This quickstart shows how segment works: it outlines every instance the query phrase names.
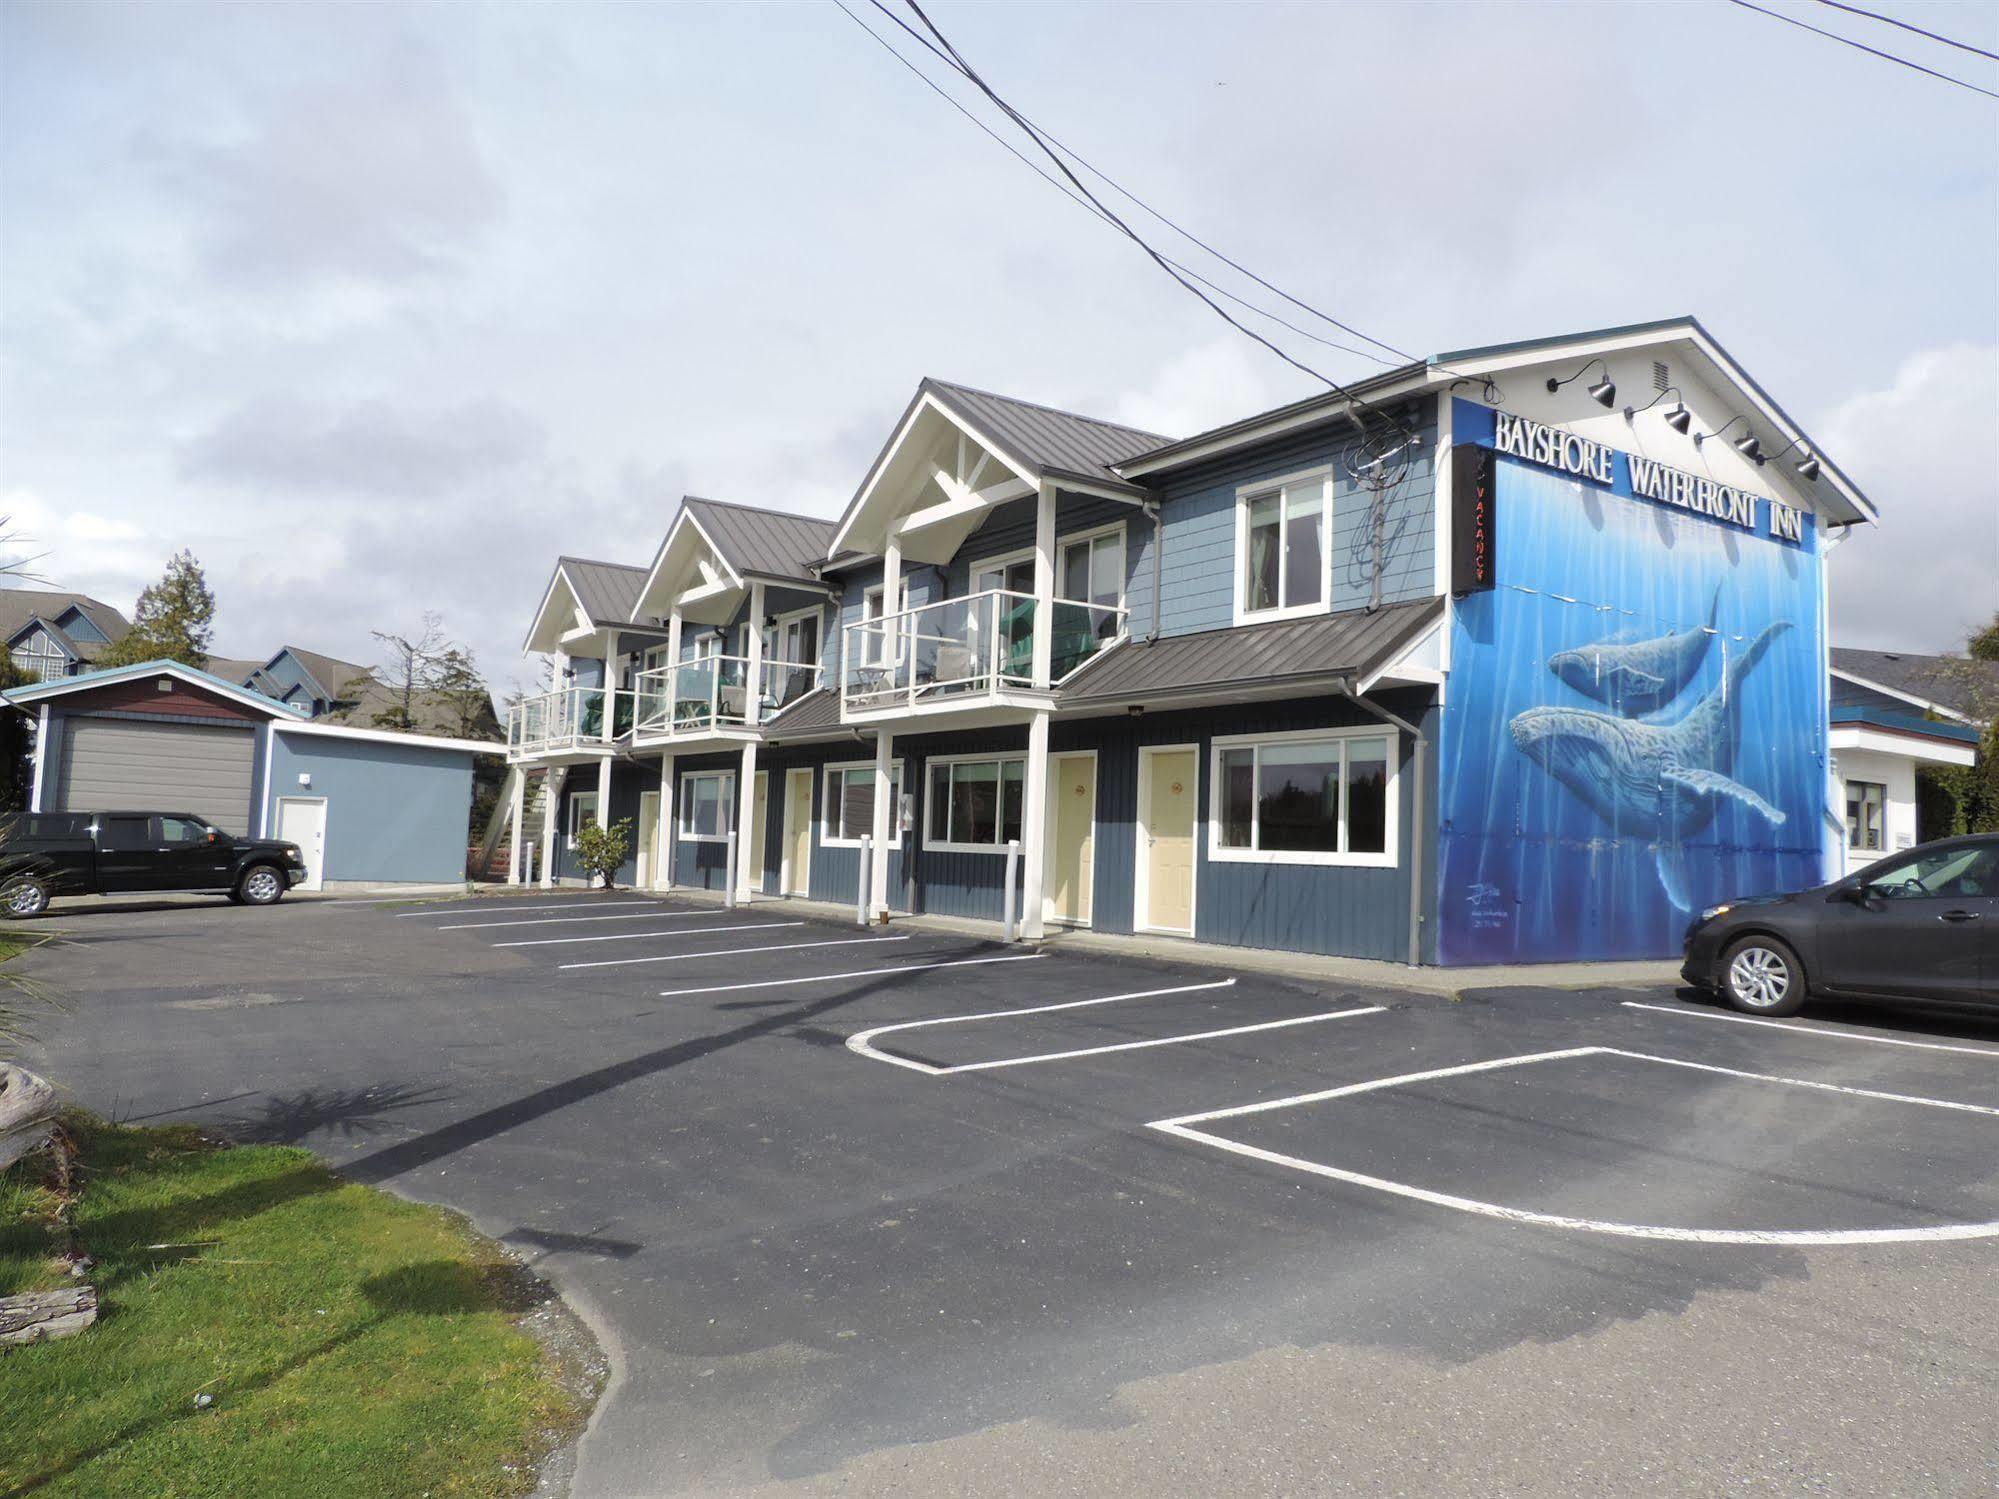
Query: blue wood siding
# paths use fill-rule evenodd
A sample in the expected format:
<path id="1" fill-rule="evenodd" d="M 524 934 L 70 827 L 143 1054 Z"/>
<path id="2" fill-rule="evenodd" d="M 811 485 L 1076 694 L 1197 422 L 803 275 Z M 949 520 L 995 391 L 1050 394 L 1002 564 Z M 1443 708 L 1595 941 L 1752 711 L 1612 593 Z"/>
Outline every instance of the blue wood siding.
<path id="1" fill-rule="evenodd" d="M 1150 628 L 1152 600 L 1151 552 L 1154 524 L 1138 505 L 1061 491 L 1057 497 L 1056 530 L 1058 568 L 1060 543 L 1078 534 L 1121 523 L 1125 530 L 1125 597 L 1132 632 L 1141 634 Z M 1033 548 L 1039 500 L 1031 496 L 999 505 L 961 547 L 947 569 L 949 596 L 959 597 L 971 592 L 971 569 L 974 562 Z"/>
<path id="2" fill-rule="evenodd" d="M 642 792 L 658 789 L 658 762 L 613 761 L 608 816 L 600 808 L 600 818 L 607 826 L 623 819 L 630 819 L 631 852 L 617 873 L 616 884 L 634 885 L 637 878 L 637 846 L 639 822 L 639 798 Z M 559 813 L 552 865 L 557 878 L 583 879 L 583 873 L 567 843 L 571 802 L 576 795 L 595 795 L 598 786 L 597 767 L 588 763 L 570 767 L 559 802 Z M 526 829 L 526 837 L 539 840 L 542 830 L 537 825 Z"/>
<path id="3" fill-rule="evenodd" d="M 465 878 L 472 785 L 472 757 L 470 753 L 275 731 L 269 785 L 260 790 L 270 797 L 266 825 L 275 837 L 277 797 L 324 797 L 328 805 L 322 878 L 331 881 L 446 883 Z M 310 786 L 300 785 L 300 774 L 311 776 Z"/>

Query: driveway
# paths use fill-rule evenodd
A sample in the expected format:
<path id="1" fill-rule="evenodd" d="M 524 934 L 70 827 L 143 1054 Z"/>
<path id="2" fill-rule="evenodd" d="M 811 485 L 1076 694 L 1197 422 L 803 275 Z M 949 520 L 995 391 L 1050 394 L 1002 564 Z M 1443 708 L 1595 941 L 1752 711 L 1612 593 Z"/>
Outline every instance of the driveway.
<path id="1" fill-rule="evenodd" d="M 580 1494 L 1706 1492 L 1989 1493 L 1999 1481 L 1999 1024 L 1851 1011 L 1753 1023 L 1663 989 L 1568 993 L 1483 989 L 1458 1002 L 1182 964 L 1032 950 L 637 896 L 540 895 L 427 905 L 97 906 L 53 918 L 72 938 L 25 961 L 71 991 L 74 1010 L 48 1027 L 45 1066 L 82 1104 L 132 1120 L 198 1120 L 252 1139 L 306 1142 L 355 1178 L 456 1207 L 533 1257 L 601 1331 L 617 1373 L 580 1453 Z"/>

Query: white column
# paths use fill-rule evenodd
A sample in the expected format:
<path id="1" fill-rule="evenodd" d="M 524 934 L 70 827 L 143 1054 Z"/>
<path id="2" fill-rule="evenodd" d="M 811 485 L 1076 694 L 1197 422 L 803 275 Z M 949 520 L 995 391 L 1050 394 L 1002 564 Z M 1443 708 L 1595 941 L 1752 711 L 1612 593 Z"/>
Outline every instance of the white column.
<path id="1" fill-rule="evenodd" d="M 1021 838 L 1023 867 L 1021 911 L 1021 935 L 1027 939 L 1039 939 L 1043 934 L 1044 867 L 1046 855 L 1047 790 L 1049 769 L 1049 712 L 1041 709 L 1030 718 L 1027 756 L 1025 764 Z"/>
<path id="2" fill-rule="evenodd" d="M 522 883 L 523 845 L 526 831 L 524 822 L 526 774 L 523 769 L 517 768 L 512 773 L 513 784 L 509 810 L 510 854 L 507 884 L 517 886 Z"/>
<path id="3" fill-rule="evenodd" d="M 1046 690 L 1051 686 L 1053 606 L 1055 575 L 1056 488 L 1044 480 L 1039 491 L 1036 525 L 1034 569 L 1034 593 L 1036 602 L 1032 643 L 1032 681 L 1035 688 Z M 1029 919 L 1035 923 L 1038 935 L 1039 914 L 1038 905 L 1030 909 Z M 1029 869 L 1037 869 L 1036 864 L 1030 859 Z M 1043 746 L 1045 754 L 1045 722 L 1043 728 Z M 1038 872 L 1030 877 L 1038 880 Z"/>
<path id="4" fill-rule="evenodd" d="M 677 720 L 677 684 L 682 645 L 682 614 L 677 604 L 670 610 L 668 624 L 668 647 L 667 652 L 668 674 L 665 697 L 665 720 L 667 731 L 671 733 Z"/>
<path id="5" fill-rule="evenodd" d="M 762 669 L 762 636 L 765 601 L 765 585 L 760 581 L 752 581 L 749 592 L 749 627 L 746 655 L 745 719 L 748 724 L 755 725 L 761 719 Z M 747 822 L 742 827 L 747 832 Z"/>
<path id="6" fill-rule="evenodd" d="M 550 888 L 554 885 L 555 843 L 558 827 L 558 807 L 564 771 L 556 767 L 550 767 L 545 771 L 542 841 L 541 846 L 542 864 L 539 885 L 543 888 Z"/>
<path id="7" fill-rule="evenodd" d="M 611 792 L 613 756 L 606 752 L 598 762 L 596 787 L 597 801 L 597 815 L 599 824 L 608 828 L 610 822 Z"/>
<path id="8" fill-rule="evenodd" d="M 53 778 L 48 766 L 50 743 L 51 705 L 45 702 L 41 705 L 37 721 L 35 758 L 28 811 L 38 813 L 44 811 L 45 788 Z"/>
<path id="9" fill-rule="evenodd" d="M 600 737 L 607 742 L 615 739 L 615 700 L 622 683 L 622 657 L 617 648 L 617 637 L 613 633 L 603 661 L 604 695 L 600 726 Z M 600 806 L 608 804 L 607 796 Z"/>
<path id="10" fill-rule="evenodd" d="M 902 627 L 906 622 L 898 621 L 892 630 L 886 623 L 887 617 L 898 612 L 901 587 L 901 545 L 899 539 L 892 539 L 887 544 L 884 556 L 883 588 L 881 612 L 883 620 L 878 646 L 880 662 L 887 672 L 887 681 L 892 684 L 897 678 L 900 665 L 900 643 Z"/>
<path id="11" fill-rule="evenodd" d="M 893 758 L 893 733 L 884 725 L 878 730 L 876 742 L 872 837 L 870 914 L 880 917 L 888 912 L 890 852 L 897 809 L 894 804 L 897 798 L 891 794 Z"/>
<path id="12" fill-rule="evenodd" d="M 675 753 L 669 752 L 663 755 L 661 763 L 659 826 L 657 830 L 654 857 L 656 887 L 671 888 L 673 883 L 674 855 L 677 825 L 675 810 Z"/>
<path id="13" fill-rule="evenodd" d="M 736 821 L 737 835 L 737 900 L 739 904 L 747 903 L 761 893 L 752 886 L 752 839 L 755 833 L 753 823 L 755 778 L 758 746 L 754 739 L 743 744 L 739 774 L 739 808 Z"/>

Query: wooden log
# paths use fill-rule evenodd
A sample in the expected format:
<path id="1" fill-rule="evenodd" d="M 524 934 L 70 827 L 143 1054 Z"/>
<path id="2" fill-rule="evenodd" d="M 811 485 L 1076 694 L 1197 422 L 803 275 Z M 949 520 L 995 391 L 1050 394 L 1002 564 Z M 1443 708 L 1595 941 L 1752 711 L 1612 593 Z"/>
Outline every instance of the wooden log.
<path id="1" fill-rule="evenodd" d="M 71 1335 L 82 1331 L 96 1321 L 98 1309 L 97 1294 L 93 1286 L 79 1285 L 51 1291 L 25 1293 L 0 1299 L 0 1346 L 29 1344 Z"/>
<path id="2" fill-rule="evenodd" d="M 0 1063 L 0 1171 L 47 1143 L 56 1125 L 58 1107 L 54 1090 L 44 1079 L 17 1066 Z"/>

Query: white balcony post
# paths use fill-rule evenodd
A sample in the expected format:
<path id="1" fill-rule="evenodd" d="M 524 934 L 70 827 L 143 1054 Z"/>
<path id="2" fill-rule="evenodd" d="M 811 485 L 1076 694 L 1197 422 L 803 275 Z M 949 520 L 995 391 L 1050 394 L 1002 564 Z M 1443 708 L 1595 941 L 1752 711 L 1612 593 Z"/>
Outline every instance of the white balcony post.
<path id="1" fill-rule="evenodd" d="M 559 821 L 559 803 L 563 774 L 557 768 L 549 767 L 544 778 L 542 848 L 542 863 L 539 884 L 541 888 L 552 888 L 554 884 L 554 870 L 556 859 L 556 837 Z"/>
<path id="2" fill-rule="evenodd" d="M 747 725 L 760 723 L 762 687 L 762 637 L 765 596 L 765 585 L 760 581 L 752 581 L 749 593 L 749 625 L 746 655 L 746 674 L 744 720 Z"/>
<path id="3" fill-rule="evenodd" d="M 896 679 L 896 673 L 901 669 L 899 637 L 908 622 L 898 619 L 892 627 L 888 620 L 899 612 L 902 551 L 899 539 L 891 539 L 885 547 L 881 614 L 878 624 L 877 649 L 888 687 L 892 692 Z M 912 661 L 910 671 L 910 680 L 913 693 L 914 671 Z M 878 838 L 877 850 L 883 846 Z"/>
<path id="4" fill-rule="evenodd" d="M 509 886 L 519 886 L 522 882 L 523 841 L 526 830 L 524 824 L 526 773 L 524 769 L 516 766 L 511 773 L 512 783 L 509 810 L 509 865 L 507 882 Z"/>
<path id="5" fill-rule="evenodd" d="M 1040 487 L 1036 520 L 1034 568 L 1034 590 L 1035 604 L 1032 622 L 1032 686 L 1040 691 L 1050 689 L 1052 669 L 1052 614 L 1055 580 L 1056 488 L 1044 480 Z M 1035 924 L 1035 935 L 1040 934 L 1038 903 L 1026 913 L 1027 919 Z M 1035 857 L 1029 860 L 1030 878 L 1038 889 L 1039 881 Z M 1045 757 L 1045 722 L 1043 728 L 1043 749 Z"/>
<path id="6" fill-rule="evenodd" d="M 613 756 L 607 752 L 601 756 L 598 763 L 596 791 L 597 795 L 598 820 L 601 826 L 608 828 L 611 822 L 611 791 Z"/>
<path id="7" fill-rule="evenodd" d="M 552 653 L 554 669 L 554 687 L 547 701 L 548 711 L 544 712 L 544 746 L 552 746 L 558 736 L 565 740 L 573 740 L 574 736 L 572 680 L 570 680 L 571 658 L 568 652 L 558 649 Z"/>
<path id="8" fill-rule="evenodd" d="M 1025 768 L 1021 834 L 1023 865 L 1020 935 L 1029 940 L 1039 939 L 1044 932 L 1043 911 L 1044 867 L 1047 841 L 1045 831 L 1048 771 L 1049 712 L 1045 709 L 1035 711 L 1029 723 L 1028 751 Z"/>
<path id="9" fill-rule="evenodd" d="M 885 723 L 878 729 L 876 743 L 872 834 L 873 858 L 871 868 L 871 911 L 878 919 L 887 915 L 893 820 L 898 810 L 892 792 L 893 734 Z"/>
<path id="10" fill-rule="evenodd" d="M 600 720 L 600 738 L 608 742 L 615 738 L 615 699 L 622 682 L 622 657 L 617 650 L 617 637 L 613 633 L 603 661 L 604 692 Z M 608 803 L 608 796 L 600 806 Z"/>
<path id="11" fill-rule="evenodd" d="M 754 795 L 758 743 L 753 739 L 745 742 L 742 749 L 739 776 L 739 808 L 735 825 L 739 835 L 736 841 L 736 902 L 745 905 L 759 892 L 752 890 L 751 869 L 755 861 L 751 842 L 757 834 L 754 825 Z"/>
<path id="12" fill-rule="evenodd" d="M 671 734 L 677 720 L 677 691 L 682 639 L 682 614 L 677 604 L 670 610 L 668 625 L 667 665 L 668 669 L 665 708 L 665 730 Z"/>
<path id="13" fill-rule="evenodd" d="M 662 756 L 660 778 L 660 808 L 654 855 L 654 883 L 656 888 L 671 888 L 673 883 L 673 860 L 677 827 L 674 803 L 676 755 L 668 751 Z"/>

